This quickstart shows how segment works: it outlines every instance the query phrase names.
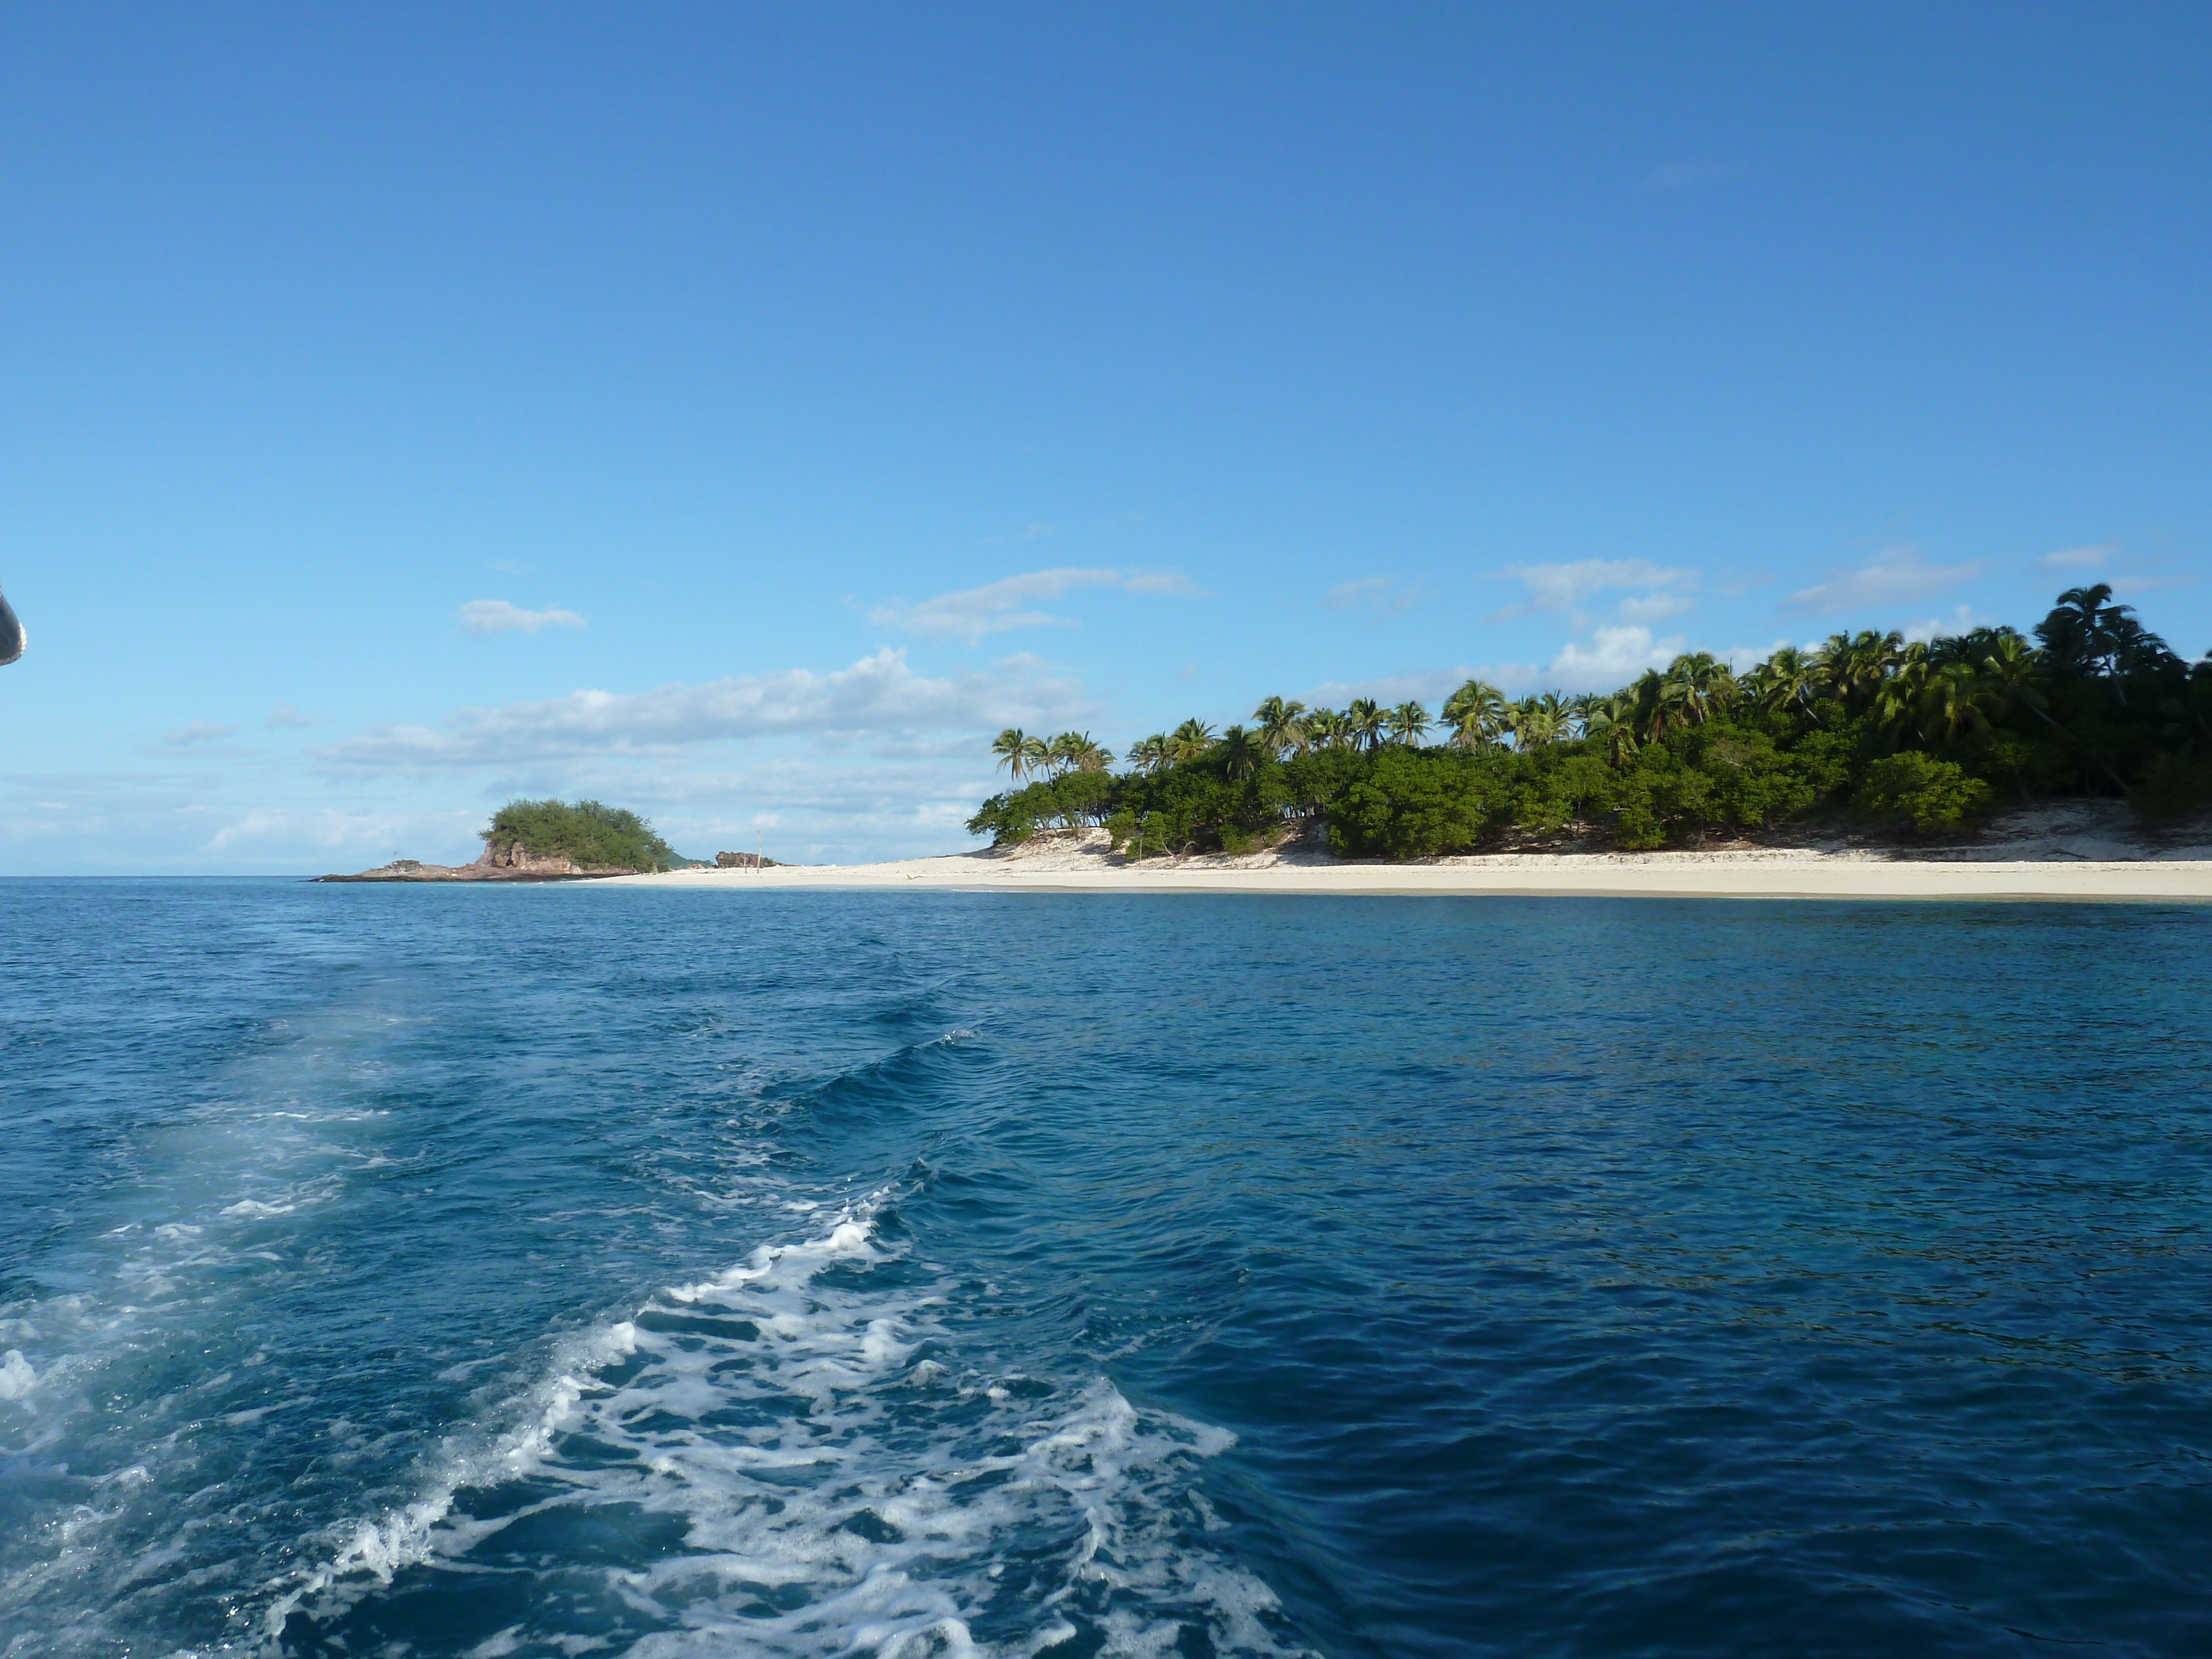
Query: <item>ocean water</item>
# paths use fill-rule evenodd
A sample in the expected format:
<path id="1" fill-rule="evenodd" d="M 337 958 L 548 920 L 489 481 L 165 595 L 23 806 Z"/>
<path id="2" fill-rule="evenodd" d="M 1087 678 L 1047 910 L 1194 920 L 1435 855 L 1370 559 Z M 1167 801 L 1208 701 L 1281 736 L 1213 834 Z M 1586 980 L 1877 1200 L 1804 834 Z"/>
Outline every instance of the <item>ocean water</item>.
<path id="1" fill-rule="evenodd" d="M 1407 1655 L 2195 1654 L 2212 1650 L 2211 912 L 2146 908 L 336 887 L 258 882 L 7 882 L 0 904 L 0 1654 L 87 1656 Z"/>

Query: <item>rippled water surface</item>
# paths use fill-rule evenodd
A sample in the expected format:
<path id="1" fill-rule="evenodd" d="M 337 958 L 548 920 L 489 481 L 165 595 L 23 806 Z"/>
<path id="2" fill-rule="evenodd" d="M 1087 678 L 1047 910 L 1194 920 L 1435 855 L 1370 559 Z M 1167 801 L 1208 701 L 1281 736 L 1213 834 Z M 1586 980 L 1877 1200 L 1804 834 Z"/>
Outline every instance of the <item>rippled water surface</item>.
<path id="1" fill-rule="evenodd" d="M 2212 914 L 2146 908 L 668 891 L 8 882 L 0 906 L 0 1655 L 1437 1655 L 2203 1653 L 2212 1644 L 2212 1275 L 2207 1275 Z"/>

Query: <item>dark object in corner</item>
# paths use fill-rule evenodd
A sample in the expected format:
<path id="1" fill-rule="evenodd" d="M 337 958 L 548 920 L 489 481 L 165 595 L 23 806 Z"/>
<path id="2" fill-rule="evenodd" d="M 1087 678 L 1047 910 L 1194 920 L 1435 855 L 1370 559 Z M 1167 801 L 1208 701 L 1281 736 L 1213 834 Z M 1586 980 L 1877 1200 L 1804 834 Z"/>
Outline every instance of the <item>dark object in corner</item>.
<path id="1" fill-rule="evenodd" d="M 0 665 L 14 663 L 22 656 L 27 641 L 26 632 L 17 617 L 7 602 L 3 594 L 0 594 Z"/>

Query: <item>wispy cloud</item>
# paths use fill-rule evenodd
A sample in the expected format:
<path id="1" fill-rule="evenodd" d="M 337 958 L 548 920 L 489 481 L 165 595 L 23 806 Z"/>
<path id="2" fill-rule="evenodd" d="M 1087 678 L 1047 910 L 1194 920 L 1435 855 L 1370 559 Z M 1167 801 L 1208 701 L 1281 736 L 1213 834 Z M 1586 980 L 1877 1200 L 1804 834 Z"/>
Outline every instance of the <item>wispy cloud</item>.
<path id="1" fill-rule="evenodd" d="M 2058 550 L 2044 555 L 2035 562 L 2039 568 L 2051 571 L 2069 571 L 2094 569 L 2108 563 L 2118 554 L 2119 548 L 2117 543 Z"/>
<path id="2" fill-rule="evenodd" d="M 1407 583 L 1394 576 L 1371 576 L 1340 583 L 1330 588 L 1323 601 L 1328 609 L 1338 611 L 1365 611 L 1376 621 L 1400 615 L 1422 605 L 1428 597 L 1425 590 L 1419 582 Z"/>
<path id="3" fill-rule="evenodd" d="M 1778 638 L 1765 647 L 1735 647 L 1714 653 L 1740 674 L 1769 658 L 1778 650 L 1790 646 L 1792 642 L 1786 635 Z M 1809 650 L 1818 647 L 1809 642 L 1804 648 Z"/>
<path id="4" fill-rule="evenodd" d="M 266 720 L 266 725 L 271 729 L 303 727 L 313 724 L 313 719 L 296 706 L 289 703 L 281 702 L 274 707 Z"/>
<path id="5" fill-rule="evenodd" d="M 1566 690 L 1608 691 L 1622 687 L 1648 669 L 1662 667 L 1685 649 L 1680 635 L 1656 640 L 1650 628 L 1633 624 L 1596 628 L 1589 643 L 1569 641 L 1552 660 L 1547 671 L 1560 688 Z"/>
<path id="6" fill-rule="evenodd" d="M 1978 562 L 1945 566 L 1928 564 L 1914 547 L 1897 546 L 1882 550 L 1858 568 L 1832 572 L 1828 580 L 1792 593 L 1781 607 L 1786 612 L 1832 614 L 1917 602 L 1938 595 L 1979 575 L 1984 568 Z"/>
<path id="7" fill-rule="evenodd" d="M 546 627 L 581 628 L 587 624 L 585 617 L 566 609 L 526 610 L 505 600 L 479 599 L 463 605 L 459 614 L 463 626 L 469 634 L 480 636 L 516 631 L 534 635 Z"/>
<path id="8" fill-rule="evenodd" d="M 1942 635 L 1962 635 L 1977 626 L 1994 622 L 1994 617 L 1976 613 L 1967 605 L 1957 605 L 1949 618 L 1929 617 L 1906 624 L 1899 630 L 1906 641 L 1924 643 Z"/>
<path id="9" fill-rule="evenodd" d="M 1524 603 L 1494 614 L 1492 621 L 1504 621 L 1534 612 L 1566 611 L 1602 592 L 1629 589 L 1680 590 L 1693 583 L 1697 572 L 1686 568 L 1659 566 L 1649 560 L 1591 560 L 1509 566 L 1498 574 L 1522 584 L 1528 596 Z M 1676 609 L 1687 607 L 1686 599 Z"/>
<path id="10" fill-rule="evenodd" d="M 1177 573 L 1102 568 L 1061 568 L 1014 575 L 975 588 L 944 594 L 912 604 L 896 598 L 868 611 L 869 621 L 926 637 L 951 637 L 973 646 L 988 635 L 1033 626 L 1073 626 L 1072 620 L 1036 608 L 1078 588 L 1114 588 L 1134 593 L 1201 597 L 1196 586 Z"/>
<path id="11" fill-rule="evenodd" d="M 1387 706 L 1410 700 L 1422 702 L 1434 708 L 1469 678 L 1480 678 L 1501 686 L 1517 684 L 1534 670 L 1518 667 L 1470 667 L 1464 665 L 1449 669 L 1427 668 L 1357 682 L 1325 682 L 1301 698 L 1311 707 L 1340 707 L 1357 698 L 1369 698 Z"/>
<path id="12" fill-rule="evenodd" d="M 544 701 L 456 711 L 438 726 L 392 723 L 308 752 L 338 771 L 411 771 L 501 766 L 548 758 L 598 754 L 643 754 L 720 740 L 801 734 L 841 743 L 937 732 L 981 732 L 1006 726 L 1067 722 L 1092 712 L 1076 682 L 1052 675 L 1033 657 L 1019 654 L 982 672 L 933 678 L 914 674 L 902 651 L 885 649 L 832 673 L 800 670 L 736 677 L 698 686 L 671 685 L 634 694 L 588 690 Z"/>
<path id="13" fill-rule="evenodd" d="M 164 744 L 174 746 L 186 746 L 198 743 L 221 740 L 234 734 L 236 728 L 231 726 L 195 721 L 184 726 L 164 732 L 161 739 Z"/>
<path id="14" fill-rule="evenodd" d="M 1620 617 L 1630 623 L 1653 623 L 1663 621 L 1694 608 L 1695 601 L 1684 594 L 1674 592 L 1660 592 L 1647 595 L 1630 597 L 1622 600 L 1618 607 Z"/>
<path id="15" fill-rule="evenodd" d="M 1589 640 L 1567 642 L 1546 665 L 1508 663 L 1425 669 L 1355 683 L 1329 682 L 1315 688 L 1304 700 L 1318 706 L 1339 706 L 1354 697 L 1369 697 L 1387 704 L 1413 698 L 1436 707 L 1468 678 L 1477 678 L 1513 694 L 1553 689 L 1567 691 L 1610 691 L 1625 685 L 1648 669 L 1662 667 L 1686 648 L 1681 635 L 1656 638 L 1650 628 L 1633 624 L 1598 627 Z"/>
<path id="16" fill-rule="evenodd" d="M 2158 568 L 2169 562 L 2169 558 L 2154 555 L 2146 559 L 2140 553 L 2126 558 L 2132 568 L 2115 568 L 2126 553 L 2121 543 L 2114 542 L 2058 550 L 2036 559 L 2035 568 L 2069 579 L 2079 580 L 2094 574 L 2111 586 L 2116 597 L 2124 600 L 2192 581 L 2191 574 Z"/>
<path id="17" fill-rule="evenodd" d="M 439 847 L 472 832 L 482 816 L 476 813 L 258 807 L 236 812 L 198 848 L 203 854 L 237 854 L 258 844 L 336 853 L 350 852 L 364 858 L 402 854 L 410 846 Z"/>
<path id="18" fill-rule="evenodd" d="M 2115 573 L 2110 579 L 2116 597 L 2123 600 L 2131 599 L 2144 593 L 2189 584 L 2195 580 L 2192 576 L 2179 574 L 2166 574 Z"/>
<path id="19" fill-rule="evenodd" d="M 1142 594 L 1164 594 L 1180 597 L 1198 598 L 1206 597 L 1205 592 L 1188 578 L 1175 572 L 1149 572 L 1133 570 L 1124 574 L 1120 586 L 1127 592 Z"/>

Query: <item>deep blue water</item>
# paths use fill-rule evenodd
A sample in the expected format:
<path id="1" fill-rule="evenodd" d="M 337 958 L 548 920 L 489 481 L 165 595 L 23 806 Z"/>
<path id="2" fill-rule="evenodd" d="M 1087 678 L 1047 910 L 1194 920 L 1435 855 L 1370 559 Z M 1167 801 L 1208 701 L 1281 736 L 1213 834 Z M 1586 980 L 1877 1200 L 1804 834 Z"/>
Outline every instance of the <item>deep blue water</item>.
<path id="1" fill-rule="evenodd" d="M 0 883 L 0 1655 L 1461 1655 L 2201 1653 L 2212 1648 L 2210 912 L 2147 908 L 324 887 L 267 883 Z"/>

